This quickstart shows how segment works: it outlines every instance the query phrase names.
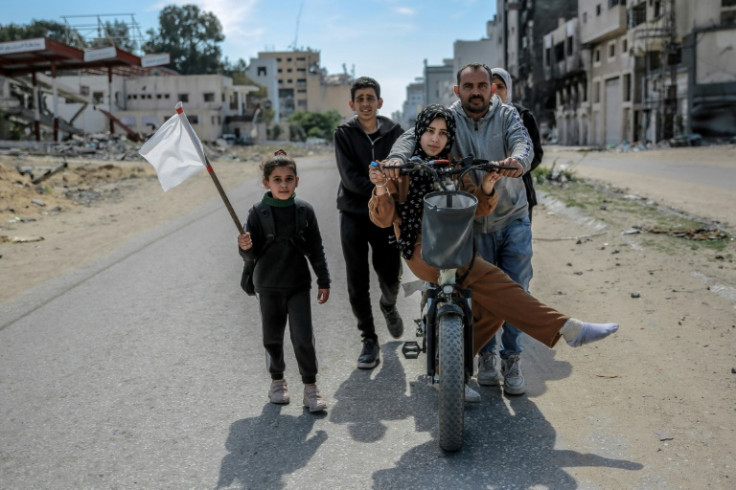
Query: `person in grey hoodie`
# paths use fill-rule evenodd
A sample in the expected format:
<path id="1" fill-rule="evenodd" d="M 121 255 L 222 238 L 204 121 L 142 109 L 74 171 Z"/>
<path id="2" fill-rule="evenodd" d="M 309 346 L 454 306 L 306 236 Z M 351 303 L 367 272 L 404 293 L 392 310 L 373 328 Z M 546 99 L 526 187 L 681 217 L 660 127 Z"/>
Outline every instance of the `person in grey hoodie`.
<path id="1" fill-rule="evenodd" d="M 457 83 L 454 90 L 459 99 L 449 108 L 454 112 L 456 123 L 456 137 L 452 152 L 457 158 L 472 155 L 477 158 L 501 162 L 505 166 L 513 166 L 515 170 L 502 170 L 503 177 L 495 186 L 498 197 L 498 204 L 492 213 L 484 217 L 476 218 L 475 233 L 480 254 L 487 260 L 500 268 L 527 291 L 532 275 L 532 259 L 531 230 L 526 189 L 521 176 L 531 170 L 534 153 L 532 142 L 515 108 L 502 102 L 500 98 L 494 95 L 493 76 L 491 69 L 484 64 L 472 63 L 461 68 L 457 73 Z M 520 359 L 521 347 L 518 342 L 519 330 L 508 330 L 512 335 L 516 334 L 516 345 L 505 346 L 500 358 L 490 355 L 480 357 L 478 379 L 479 385 L 498 384 L 503 372 L 504 378 L 504 391 L 509 394 L 524 394 L 525 382 L 520 370 Z M 387 159 L 405 162 L 414 148 L 415 136 L 410 129 L 396 141 Z M 507 330 L 508 322 L 502 327 Z"/>
<path id="2" fill-rule="evenodd" d="M 496 87 L 496 94 L 503 103 L 513 106 L 517 111 L 532 141 L 534 153 L 530 170 L 523 175 L 522 179 L 525 185 L 529 214 L 529 228 L 522 222 L 513 224 L 503 231 L 477 235 L 479 251 L 484 258 L 499 266 L 516 281 L 524 286 L 527 291 L 532 275 L 531 261 L 532 255 L 532 236 L 530 230 L 533 206 L 537 203 L 531 172 L 541 163 L 543 151 L 535 118 L 528 109 L 516 103 L 512 103 L 512 80 L 510 75 L 505 69 L 494 67 L 492 71 L 492 81 Z M 478 378 L 479 385 L 496 386 L 503 380 L 505 393 L 516 395 L 523 394 L 525 390 L 525 381 L 520 368 L 520 355 L 523 349 L 521 344 L 522 334 L 513 324 L 505 323 L 499 335 L 495 336 L 480 352 Z M 501 346 L 499 351 L 499 336 Z"/>

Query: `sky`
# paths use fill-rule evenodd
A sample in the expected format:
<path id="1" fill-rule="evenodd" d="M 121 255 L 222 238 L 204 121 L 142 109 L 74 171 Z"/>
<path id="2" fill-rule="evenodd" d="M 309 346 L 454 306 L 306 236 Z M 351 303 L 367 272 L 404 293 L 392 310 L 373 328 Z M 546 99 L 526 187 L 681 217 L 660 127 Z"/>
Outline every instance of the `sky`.
<path id="1" fill-rule="evenodd" d="M 371 76 L 380 82 L 384 104 L 380 114 L 388 116 L 400 109 L 406 97 L 406 86 L 423 74 L 424 59 L 430 65 L 441 65 L 444 59 L 453 57 L 453 43 L 457 40 L 478 40 L 486 37 L 486 23 L 495 16 L 496 0 L 178 0 L 131 0 L 106 2 L 82 0 L 67 1 L 53 0 L 0 0 L 0 24 L 27 24 L 34 20 L 51 20 L 64 23 L 64 16 L 72 26 L 97 22 L 94 18 L 71 17 L 82 15 L 104 15 L 103 21 L 134 19 L 140 26 L 143 37 L 149 28 L 159 29 L 158 12 L 167 5 L 195 4 L 205 11 L 215 13 L 222 25 L 226 40 L 221 45 L 224 54 L 232 63 L 241 58 L 248 62 L 262 51 L 279 51 L 310 48 L 321 52 L 321 66 L 331 74 L 347 71 L 357 76 Z"/>

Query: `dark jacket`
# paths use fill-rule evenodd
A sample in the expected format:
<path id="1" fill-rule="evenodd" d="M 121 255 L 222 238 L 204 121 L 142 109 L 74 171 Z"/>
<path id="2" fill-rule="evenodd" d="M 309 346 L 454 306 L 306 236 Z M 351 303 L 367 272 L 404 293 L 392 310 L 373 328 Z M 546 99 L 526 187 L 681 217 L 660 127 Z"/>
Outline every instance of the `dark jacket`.
<path id="1" fill-rule="evenodd" d="M 247 260 L 255 260 L 253 279 L 256 292 L 291 292 L 310 288 L 312 280 L 307 262 L 307 258 L 317 277 L 318 288 L 327 290 L 330 286 L 330 278 L 322 241 L 315 213 L 311 205 L 305 201 L 296 198 L 292 207 L 254 206 L 249 213 L 245 228 L 252 235 L 253 247 L 246 251 L 239 248 L 241 256 Z M 272 218 L 276 236 L 269 240 L 263 222 Z M 297 230 L 297 223 L 304 223 L 303 230 Z M 259 208 L 261 215 L 255 216 Z M 301 215 L 298 219 L 297 212 Z"/>
<path id="2" fill-rule="evenodd" d="M 534 153 L 534 157 L 531 163 L 530 170 L 524 174 L 522 178 L 526 189 L 527 199 L 530 208 L 537 204 L 536 193 L 533 184 L 532 171 L 539 166 L 543 157 L 543 152 L 540 135 L 536 121 L 530 110 L 519 104 L 514 103 L 513 105 L 517 110 L 532 142 Z"/>
<path id="3" fill-rule="evenodd" d="M 384 160 L 388 155 L 393 144 L 403 131 L 399 125 L 386 117 L 378 116 L 379 128 L 377 132 L 371 135 L 366 134 L 355 117 L 335 129 L 334 140 L 337 166 L 341 179 L 337 196 L 337 208 L 343 212 L 368 216 L 368 203 L 374 186 L 370 181 L 368 174 L 368 167 L 371 161 Z"/>

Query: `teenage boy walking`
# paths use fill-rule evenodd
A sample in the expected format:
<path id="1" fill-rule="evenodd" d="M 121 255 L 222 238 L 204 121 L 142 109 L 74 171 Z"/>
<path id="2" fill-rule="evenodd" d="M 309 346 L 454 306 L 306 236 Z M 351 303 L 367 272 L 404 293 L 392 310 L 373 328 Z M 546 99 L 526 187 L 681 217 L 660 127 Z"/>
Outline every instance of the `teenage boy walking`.
<path id="1" fill-rule="evenodd" d="M 391 120 L 377 114 L 383 103 L 378 82 L 370 77 L 359 77 L 351 87 L 351 99 L 348 104 L 357 115 L 336 129 L 334 137 L 337 167 L 341 178 L 336 203 L 340 214 L 340 233 L 347 278 L 349 301 L 363 339 L 363 347 L 358 360 L 358 369 L 372 369 L 378 364 L 380 349 L 371 307 L 369 257 L 377 275 L 381 293 L 379 304 L 391 336 L 399 339 L 403 333 L 403 322 L 397 310 L 396 305 L 401 276 L 400 252 L 390 228 L 379 228 L 369 220 L 368 203 L 374 186 L 370 181 L 368 171 L 370 162 L 385 159 L 395 141 L 403 132 L 402 128 Z"/>

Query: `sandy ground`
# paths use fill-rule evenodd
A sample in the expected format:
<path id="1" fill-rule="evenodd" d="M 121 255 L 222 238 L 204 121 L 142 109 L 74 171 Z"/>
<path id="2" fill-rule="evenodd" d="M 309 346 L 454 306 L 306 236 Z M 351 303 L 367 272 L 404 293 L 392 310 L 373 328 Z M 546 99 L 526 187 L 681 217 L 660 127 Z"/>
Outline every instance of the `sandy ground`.
<path id="1" fill-rule="evenodd" d="M 199 204 L 217 197 L 213 183 L 204 171 L 167 192 L 163 192 L 152 167 L 145 160 L 121 161 L 105 161 L 90 159 L 67 159 L 68 167 L 33 186 L 30 175 L 20 175 L 16 168 L 33 168 L 36 176 L 63 163 L 61 158 L 32 156 L 0 156 L 0 277 L 13 279 L 0 281 L 0 304 L 12 299 L 30 288 L 109 253 L 113 247 L 189 211 Z M 267 149 L 256 147 L 234 147 L 212 160 L 212 165 L 224 189 L 234 188 L 248 178 L 258 175 L 261 152 Z M 295 152 L 290 147 L 290 154 L 301 155 L 307 151 Z"/>
<path id="2" fill-rule="evenodd" d="M 732 488 L 736 479 L 736 292 L 736 270 L 733 241 L 721 251 L 668 236 L 626 233 L 637 221 L 631 210 L 611 201 L 602 219 L 600 209 L 591 214 L 550 200 L 537 207 L 533 225 L 535 240 L 533 292 L 564 311 L 576 312 L 589 321 L 619 321 L 622 326 L 615 340 L 598 343 L 585 349 L 558 349 L 550 365 L 548 351 L 528 349 L 524 362 L 547 374 L 547 379 L 529 379 L 529 395 L 554 427 L 596 426 L 607 440 L 565 442 L 595 453 L 602 444 L 629 461 L 644 461 L 653 474 L 666 475 L 669 483 L 680 482 L 680 488 Z M 149 165 L 144 162 L 117 162 L 105 169 L 88 160 L 69 162 L 71 167 L 42 183 L 48 189 L 40 196 L 25 177 L 19 177 L 13 167 L 25 164 L 53 166 L 55 160 L 3 156 L 0 177 L 0 306 L 36 285 L 108 253 L 111 247 L 184 213 L 213 197 L 212 183 L 203 174 L 164 194 Z M 628 187 L 628 192 L 650 192 L 658 201 L 688 207 L 676 200 L 683 191 L 660 179 L 637 182 L 621 173 L 580 166 L 579 173 Z M 257 173 L 257 161 L 221 158 L 212 162 L 227 190 Z M 684 161 L 734 161 L 733 146 L 715 150 L 651 152 L 645 158 L 671 160 L 679 153 Z M 550 148 L 544 165 L 580 159 L 577 151 Z M 61 197 L 65 191 L 80 197 L 91 188 L 101 195 L 82 205 Z M 601 488 L 631 488 L 632 480 L 600 480 Z M 575 406 L 598 406 L 596 418 L 576 416 Z M 574 469 L 574 474 L 596 481 L 596 465 Z M 555 379 L 555 397 L 542 397 L 545 381 Z M 639 488 L 661 488 L 663 480 L 637 481 Z M 569 377 L 554 367 L 571 365 L 582 375 Z M 715 202 L 696 202 L 692 208 L 717 206 Z M 604 156 L 624 160 L 632 155 L 608 153 Z M 595 395 L 597 385 L 613 396 Z M 44 200 L 44 207 L 30 202 L 32 198 Z M 728 209 L 721 215 L 707 218 L 725 220 Z M 714 194 L 714 198 L 735 199 Z"/>

